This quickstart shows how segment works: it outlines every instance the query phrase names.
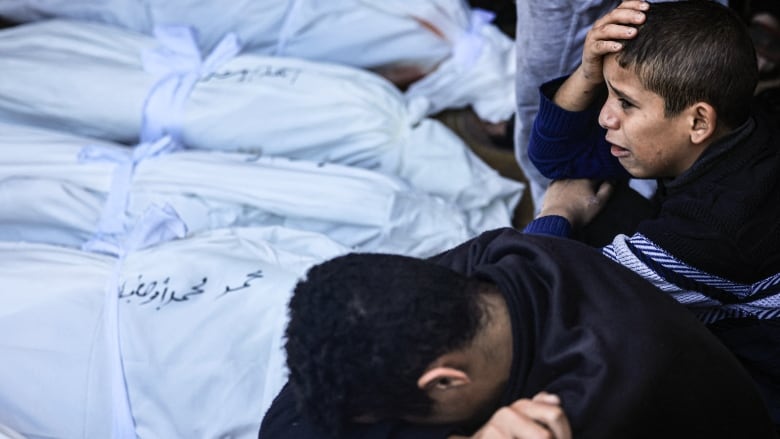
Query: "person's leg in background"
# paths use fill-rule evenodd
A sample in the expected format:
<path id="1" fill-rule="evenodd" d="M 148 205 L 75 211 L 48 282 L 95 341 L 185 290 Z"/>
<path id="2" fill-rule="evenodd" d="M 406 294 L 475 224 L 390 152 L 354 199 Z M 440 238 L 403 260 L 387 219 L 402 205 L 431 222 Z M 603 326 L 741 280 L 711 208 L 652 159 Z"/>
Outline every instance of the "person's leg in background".
<path id="1" fill-rule="evenodd" d="M 587 31 L 595 20 L 617 6 L 620 2 L 616 0 L 516 0 L 517 17 L 516 41 L 517 53 L 517 67 L 516 86 L 517 108 L 515 124 L 515 156 L 531 187 L 531 191 L 537 211 L 541 204 L 541 200 L 549 181 L 538 172 L 527 156 L 527 148 L 531 127 L 539 105 L 538 88 L 544 82 L 570 73 L 580 64 L 582 48 Z"/>

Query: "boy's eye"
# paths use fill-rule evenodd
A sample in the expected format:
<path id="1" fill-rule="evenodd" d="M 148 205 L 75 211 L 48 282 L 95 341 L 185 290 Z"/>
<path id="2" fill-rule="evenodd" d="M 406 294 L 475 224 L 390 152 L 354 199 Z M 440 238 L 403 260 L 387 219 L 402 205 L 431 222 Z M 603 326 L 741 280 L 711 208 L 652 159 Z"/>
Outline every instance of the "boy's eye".
<path id="1" fill-rule="evenodd" d="M 633 107 L 633 104 L 626 100 L 621 98 L 620 100 L 619 98 L 620 105 L 622 109 L 627 109 Z"/>

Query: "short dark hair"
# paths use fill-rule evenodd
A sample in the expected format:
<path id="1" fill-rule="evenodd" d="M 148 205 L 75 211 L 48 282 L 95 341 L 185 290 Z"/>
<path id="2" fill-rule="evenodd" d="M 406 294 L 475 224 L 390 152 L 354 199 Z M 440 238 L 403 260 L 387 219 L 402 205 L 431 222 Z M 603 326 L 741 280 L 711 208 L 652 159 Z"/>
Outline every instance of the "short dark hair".
<path id="1" fill-rule="evenodd" d="M 754 46 L 744 23 L 736 12 L 714 1 L 700 0 L 652 3 L 646 14 L 646 18 L 635 38 L 623 41 L 624 46 L 615 59 L 621 67 L 634 69 L 644 87 L 660 95 L 665 100 L 665 116 L 676 116 L 683 110 L 698 101 L 707 102 L 715 108 L 719 119 L 732 130 L 745 122 L 749 116 L 751 102 L 758 80 L 758 70 Z"/>
<path id="2" fill-rule="evenodd" d="M 286 349 L 290 383 L 303 415 L 327 432 L 337 435 L 347 422 L 363 415 L 386 419 L 397 419 L 407 416 L 424 416 L 431 412 L 432 402 L 426 393 L 417 387 L 417 380 L 431 363 L 441 355 L 468 346 L 483 325 L 486 313 L 480 297 L 481 283 L 428 261 L 399 255 L 355 253 L 335 258 L 310 268 L 305 279 L 297 284 L 289 304 L 289 322 L 286 332 Z"/>

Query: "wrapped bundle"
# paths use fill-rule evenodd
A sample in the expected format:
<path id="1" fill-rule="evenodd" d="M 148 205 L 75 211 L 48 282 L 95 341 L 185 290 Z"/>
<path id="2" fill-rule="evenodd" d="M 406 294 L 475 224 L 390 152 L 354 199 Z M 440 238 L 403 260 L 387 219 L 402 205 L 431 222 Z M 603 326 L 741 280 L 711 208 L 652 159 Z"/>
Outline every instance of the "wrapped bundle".
<path id="1" fill-rule="evenodd" d="M 318 234 L 275 228 L 225 229 L 132 252 L 121 260 L 62 247 L 25 243 L 0 243 L 0 276 L 5 286 L 0 295 L 0 423 L 28 437 L 89 438 L 130 437 L 149 438 L 256 438 L 263 413 L 286 380 L 282 339 L 286 318 L 286 304 L 295 281 L 313 264 L 345 252 L 344 248 Z M 112 311 L 118 316 L 114 323 L 106 318 Z"/>
<path id="2" fill-rule="evenodd" d="M 235 32 L 249 52 L 264 55 L 293 57 L 373 69 L 391 77 L 401 70 L 413 78 L 426 75 L 422 81 L 413 85 L 408 94 L 419 109 L 430 114 L 441 109 L 472 104 L 481 118 L 495 122 L 508 119 L 515 111 L 514 92 L 515 52 L 513 42 L 490 23 L 492 16 L 484 11 L 471 11 L 464 0 L 430 0 L 423 2 L 411 2 L 407 0 L 262 0 L 237 0 L 226 3 L 196 0 L 48 0 L 42 3 L 23 0 L 4 0 L 0 5 L 0 15 L 18 21 L 30 21 L 53 17 L 66 17 L 104 23 L 151 35 L 156 26 L 174 24 L 190 26 L 198 31 L 200 49 L 211 50 L 226 33 Z"/>
<path id="3" fill-rule="evenodd" d="M 158 42 L 154 38 L 97 24 L 57 20 L 19 26 L 0 31 L 0 68 L 4 73 L 4 81 L 0 82 L 0 119 L 40 125 L 126 143 L 158 139 L 167 133 L 191 149 L 227 150 L 336 163 L 372 169 L 407 180 L 413 186 L 453 202 L 465 210 L 489 208 L 502 211 L 506 226 L 523 185 L 502 178 L 472 153 L 460 139 L 436 120 L 412 120 L 399 91 L 378 75 L 347 67 L 320 64 L 301 60 L 245 55 L 230 57 L 237 50 L 234 41 L 227 38 L 203 61 L 185 31 L 173 28 L 158 37 L 168 45 L 154 52 Z"/>
<path id="4" fill-rule="evenodd" d="M 428 256 L 455 245 L 482 231 L 498 226 L 500 220 L 483 211 L 465 212 L 438 198 L 412 189 L 398 179 L 359 168 L 242 154 L 204 151 L 180 151 L 147 157 L 132 154 L 140 151 L 108 142 L 43 129 L 0 122 L 0 205 L 0 240 L 19 240 L 79 247 L 99 231 L 101 215 L 107 215 L 121 223 L 114 232 L 121 232 L 126 224 L 133 224 L 149 205 L 170 204 L 182 219 L 190 233 L 230 226 L 281 225 L 290 228 L 320 232 L 342 244 L 360 251 L 375 251 L 423 256 Z M 116 170 L 132 161 L 132 173 L 122 185 L 114 180 L 122 178 Z M 126 199 L 106 213 L 107 196 L 111 193 Z"/>

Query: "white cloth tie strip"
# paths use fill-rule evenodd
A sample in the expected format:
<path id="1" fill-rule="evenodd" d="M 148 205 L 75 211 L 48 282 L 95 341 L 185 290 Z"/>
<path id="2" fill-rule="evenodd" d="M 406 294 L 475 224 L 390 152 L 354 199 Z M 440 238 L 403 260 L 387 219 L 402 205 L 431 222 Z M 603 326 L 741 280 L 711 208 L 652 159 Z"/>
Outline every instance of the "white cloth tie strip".
<path id="1" fill-rule="evenodd" d="M 112 439 L 129 439 L 136 438 L 135 427 L 128 392 L 122 356 L 118 312 L 120 288 L 120 278 L 126 257 L 131 252 L 153 246 L 160 243 L 186 236 L 186 227 L 173 209 L 168 206 L 162 208 L 151 206 L 132 229 L 124 237 L 122 245 L 118 248 L 110 248 L 119 256 L 107 281 L 105 292 L 104 325 L 109 357 L 108 360 L 112 401 Z"/>
<path id="2" fill-rule="evenodd" d="M 300 230 L 319 231 L 334 240 L 357 251 L 398 253 L 426 257 L 457 244 L 495 224 L 485 210 L 463 211 L 454 204 L 414 189 L 400 179 L 359 168 L 245 154 L 187 150 L 145 155 L 139 160 L 142 151 L 102 140 L 28 126 L 0 122 L 0 213 L 0 240 L 39 242 L 79 248 L 94 235 L 108 196 L 126 192 L 111 188 L 123 180 L 116 177 L 118 164 L 135 154 L 136 161 L 126 203 L 112 202 L 108 204 L 127 208 L 101 216 L 109 218 L 125 217 L 125 224 L 133 224 L 150 204 L 170 204 L 186 224 L 190 234 L 223 227 L 282 225 Z M 79 153 L 92 160 L 78 160 Z M 86 150 L 83 145 L 100 145 Z"/>
<path id="3" fill-rule="evenodd" d="M 522 184 L 502 178 L 475 155 L 461 139 L 435 119 L 413 119 L 403 94 L 393 85 L 375 74 L 347 67 L 309 62 L 298 59 L 239 54 L 213 73 L 198 81 L 186 102 L 179 136 L 187 148 L 234 151 L 361 167 L 400 177 L 418 188 L 491 219 L 487 228 L 509 226 L 512 211 L 522 192 Z M 0 119 L 10 122 L 41 126 L 127 144 L 138 143 L 144 105 L 150 90 L 160 78 L 143 70 L 140 54 L 159 45 L 154 38 L 94 23 L 59 20 L 52 20 L 0 30 L 0 71 L 6 72 L 0 84 Z M 491 49 L 485 46 L 475 71 L 504 74 L 506 70 L 483 64 Z M 464 80 L 453 65 L 441 84 L 426 83 L 436 88 Z M 490 90 L 508 99 L 514 94 L 499 88 Z M 478 83 L 472 78 L 458 90 L 470 89 Z M 436 79 L 431 75 L 422 81 Z"/>
<path id="4" fill-rule="evenodd" d="M 190 26 L 197 30 L 200 49 L 212 49 L 227 32 L 236 32 L 246 53 L 291 57 L 372 69 L 412 68 L 424 73 L 448 77 L 457 72 L 447 72 L 453 66 L 444 66 L 444 71 L 437 72 L 443 63 L 454 54 L 455 36 L 470 29 L 468 2 L 461 0 L 429 0 L 422 2 L 399 0 L 233 0 L 228 3 L 199 0 L 51 0 L 41 1 L 19 0 L 3 0 L 0 4 L 0 16 L 20 22 L 58 17 L 97 21 L 150 35 L 155 26 L 172 23 Z M 434 80 L 440 87 L 422 87 L 416 95 L 432 102 L 431 109 L 472 104 L 482 119 L 493 121 L 511 116 L 513 100 L 494 90 L 505 91 L 514 87 L 514 51 L 512 40 L 492 25 L 487 25 L 483 32 L 488 60 L 482 55 L 481 67 L 447 81 Z M 436 14 L 445 17 L 439 21 L 451 20 L 451 24 L 441 30 L 447 33 L 444 39 L 417 22 L 419 18 L 434 20 Z"/>
<path id="5" fill-rule="evenodd" d="M 124 233 L 125 229 L 125 215 L 134 171 L 138 163 L 147 159 L 172 152 L 179 149 L 168 135 L 152 143 L 142 143 L 133 148 L 131 155 L 125 154 L 121 151 L 100 146 L 88 145 L 79 152 L 78 160 L 82 162 L 95 161 L 103 161 L 112 162 L 117 164 L 111 179 L 111 186 L 96 231 L 97 238 L 106 235 L 114 235 Z"/>
<path id="6" fill-rule="evenodd" d="M 150 91 L 144 106 L 144 113 L 140 138 L 142 142 L 153 142 L 168 134 L 178 143 L 181 138 L 182 116 L 184 105 L 198 80 L 213 72 L 240 52 L 240 44 L 236 35 L 232 32 L 227 34 L 204 60 L 198 47 L 194 29 L 182 26 L 155 27 L 154 35 L 161 45 L 154 49 L 143 51 L 142 56 L 144 70 L 160 78 Z"/>

